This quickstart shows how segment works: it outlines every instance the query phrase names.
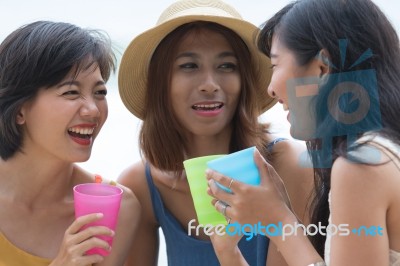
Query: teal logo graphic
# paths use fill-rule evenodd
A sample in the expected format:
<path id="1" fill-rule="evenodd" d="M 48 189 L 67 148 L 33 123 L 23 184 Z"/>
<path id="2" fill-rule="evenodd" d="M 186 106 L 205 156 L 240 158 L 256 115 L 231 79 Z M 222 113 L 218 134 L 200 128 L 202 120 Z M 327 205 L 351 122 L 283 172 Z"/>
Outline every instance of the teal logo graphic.
<path id="1" fill-rule="evenodd" d="M 311 156 L 316 155 L 316 158 L 324 158 L 313 167 L 324 168 L 330 168 L 332 165 L 332 138 L 339 136 L 347 136 L 349 148 L 353 144 L 359 134 L 375 130 L 382 128 L 379 101 L 376 73 L 374 69 L 357 70 L 351 71 L 354 67 L 369 59 L 373 56 L 372 51 L 368 49 L 349 67 L 347 72 L 340 72 L 327 75 L 322 81 L 320 77 L 308 77 L 292 79 L 287 82 L 287 89 L 290 111 L 291 132 L 294 138 L 305 140 L 318 139 L 321 141 L 321 148 L 312 152 Z M 347 40 L 339 40 L 339 44 L 341 56 L 341 69 L 344 69 L 344 64 L 346 56 L 347 44 Z M 330 60 L 328 63 L 332 69 L 338 69 Z"/>

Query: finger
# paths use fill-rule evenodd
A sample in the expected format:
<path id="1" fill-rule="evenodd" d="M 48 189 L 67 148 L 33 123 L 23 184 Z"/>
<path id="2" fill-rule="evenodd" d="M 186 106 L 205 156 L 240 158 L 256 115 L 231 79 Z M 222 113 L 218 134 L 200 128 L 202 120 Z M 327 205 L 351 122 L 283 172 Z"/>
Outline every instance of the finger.
<path id="1" fill-rule="evenodd" d="M 233 182 L 233 179 L 222 174 L 217 172 L 210 169 L 207 169 L 206 172 L 206 176 L 209 181 L 212 180 L 216 181 L 217 182 L 221 185 L 227 188 L 229 188 L 234 194 L 235 187 L 235 183 L 240 183 L 239 181 L 235 180 Z M 218 189 L 221 190 L 223 189 Z M 228 193 L 230 192 L 225 192 Z"/>
<path id="2" fill-rule="evenodd" d="M 218 200 L 217 199 L 213 199 L 211 202 L 212 205 L 214 206 Z"/>
<path id="3" fill-rule="evenodd" d="M 271 178 L 269 173 L 269 168 L 273 168 L 272 167 L 263 157 L 260 152 L 256 149 L 255 148 L 254 156 L 254 160 L 260 174 L 261 180 L 261 185 L 262 185 L 269 182 Z"/>
<path id="4" fill-rule="evenodd" d="M 284 185 L 282 180 L 275 170 L 275 168 L 267 162 L 259 152 L 258 149 L 255 153 L 255 158 L 256 164 L 259 170 L 260 174 L 261 177 L 265 177 L 267 178 L 262 178 L 261 182 L 266 182 L 270 181 L 271 182 L 275 185 L 280 187 Z"/>
<path id="5" fill-rule="evenodd" d="M 209 190 L 207 190 L 207 193 L 209 193 L 209 195 L 217 199 L 227 203 L 231 203 L 232 198 L 233 194 L 227 192 L 221 189 L 212 178 L 208 182 Z"/>
<path id="6" fill-rule="evenodd" d="M 102 239 L 98 237 L 94 236 L 92 237 L 87 239 L 76 246 L 77 249 L 84 251 L 84 253 L 93 248 L 100 248 L 105 250 L 106 251 L 111 252 L 111 247 L 108 242 L 103 239 Z"/>
<path id="7" fill-rule="evenodd" d="M 101 213 L 94 213 L 92 214 L 84 215 L 77 218 L 71 225 L 67 230 L 66 233 L 73 234 L 77 233 L 82 227 L 83 226 L 89 223 L 102 219 L 104 215 Z"/>
<path id="8" fill-rule="evenodd" d="M 231 207 L 231 206 L 222 201 L 218 200 L 217 200 L 214 205 L 214 206 L 218 212 L 220 212 L 222 214 L 227 218 L 231 217 L 229 215 Z"/>
<path id="9" fill-rule="evenodd" d="M 87 255 L 76 257 L 74 259 L 74 265 L 84 266 L 89 265 L 94 265 L 94 264 L 102 262 L 104 259 L 104 257 L 98 254 L 93 254 L 95 255 Z"/>
<path id="10" fill-rule="evenodd" d="M 220 205 L 222 203 L 219 200 L 215 199 L 213 199 L 211 203 L 212 203 L 213 207 L 214 206 Z M 232 222 L 230 217 L 226 216 L 227 223 L 230 224 Z M 222 212 L 222 210 L 218 210 L 217 207 L 216 207 L 217 211 Z M 227 204 L 227 208 L 230 207 L 232 206 L 228 205 Z M 226 208 L 225 213 L 227 216 L 228 214 L 226 214 L 226 213 L 227 209 Z"/>
<path id="11" fill-rule="evenodd" d="M 75 243 L 79 243 L 96 236 L 100 236 L 113 237 L 115 233 L 114 232 L 114 231 L 104 226 L 90 226 L 79 232 L 74 235 Z"/>

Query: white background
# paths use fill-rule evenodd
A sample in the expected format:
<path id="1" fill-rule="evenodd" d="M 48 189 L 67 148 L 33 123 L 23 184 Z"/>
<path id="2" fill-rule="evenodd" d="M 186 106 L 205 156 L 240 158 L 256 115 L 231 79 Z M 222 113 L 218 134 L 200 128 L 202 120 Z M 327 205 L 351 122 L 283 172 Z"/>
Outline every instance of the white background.
<path id="1" fill-rule="evenodd" d="M 48 20 L 70 22 L 79 26 L 105 30 L 111 38 L 120 55 L 135 36 L 153 26 L 157 20 L 162 11 L 174 1 L 158 0 L 119 0 L 113 1 L 101 0 L 0 0 L 0 41 L 19 26 L 38 20 Z M 81 164 L 89 171 L 100 174 L 107 178 L 116 179 L 120 172 L 130 164 L 139 159 L 137 136 L 141 122 L 127 111 L 120 100 L 117 87 L 116 76 L 113 76 L 108 85 L 109 93 L 108 97 L 109 109 L 109 117 L 95 143 L 91 158 L 88 162 Z M 292 1 L 284 0 L 225 0 L 242 14 L 243 18 L 257 25 L 261 24 L 286 4 Z M 282 108 L 279 104 L 262 116 L 263 120 L 272 121 L 275 129 L 284 135 L 288 135 L 288 125 Z M 399 33 L 400 27 L 400 17 L 398 13 L 400 9 L 400 2 L 393 0 L 375 0 L 374 2 L 386 13 Z M 165 244 L 161 242 L 160 265 L 166 265 Z"/>

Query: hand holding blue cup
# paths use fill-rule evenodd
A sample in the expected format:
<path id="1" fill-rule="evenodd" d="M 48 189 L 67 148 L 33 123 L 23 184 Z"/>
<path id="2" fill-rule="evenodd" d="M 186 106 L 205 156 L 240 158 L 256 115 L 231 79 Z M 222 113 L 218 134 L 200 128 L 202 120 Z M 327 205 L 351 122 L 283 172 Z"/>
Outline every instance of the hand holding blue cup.
<path id="1" fill-rule="evenodd" d="M 207 162 L 207 167 L 228 177 L 232 178 L 232 180 L 236 180 L 247 184 L 256 186 L 260 185 L 261 180 L 258 169 L 255 163 L 254 158 L 254 152 L 257 147 L 252 147 L 236 152 L 232 153 L 216 159 Z M 217 184 L 220 188 L 227 192 L 232 193 L 231 189 L 222 185 L 218 183 Z"/>

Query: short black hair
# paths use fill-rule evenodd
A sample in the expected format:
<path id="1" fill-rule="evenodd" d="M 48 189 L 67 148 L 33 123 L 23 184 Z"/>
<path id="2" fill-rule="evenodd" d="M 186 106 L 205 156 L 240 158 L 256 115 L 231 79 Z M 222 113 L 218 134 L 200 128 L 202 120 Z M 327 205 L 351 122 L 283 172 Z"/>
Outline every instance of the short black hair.
<path id="1" fill-rule="evenodd" d="M 112 50 L 111 42 L 106 33 L 96 30 L 83 29 L 77 26 L 63 22 L 37 21 L 20 27 L 10 34 L 0 45 L 0 156 L 4 161 L 13 156 L 15 152 L 21 149 L 22 141 L 21 127 L 17 125 L 16 120 L 19 111 L 24 103 L 34 98 L 41 88 L 48 88 L 60 82 L 73 70 L 78 74 L 81 69 L 86 69 L 94 64 L 98 65 L 103 79 L 107 81 L 115 68 L 115 56 Z"/>

